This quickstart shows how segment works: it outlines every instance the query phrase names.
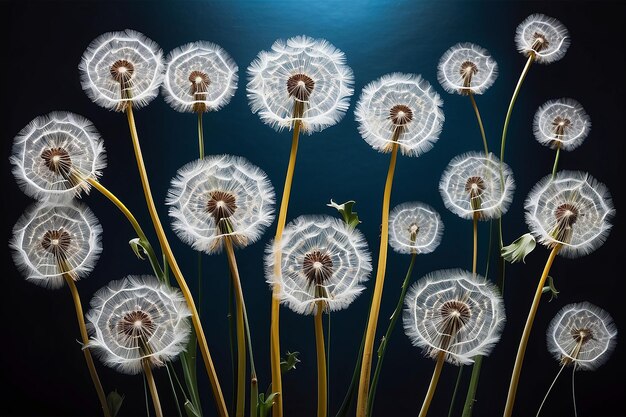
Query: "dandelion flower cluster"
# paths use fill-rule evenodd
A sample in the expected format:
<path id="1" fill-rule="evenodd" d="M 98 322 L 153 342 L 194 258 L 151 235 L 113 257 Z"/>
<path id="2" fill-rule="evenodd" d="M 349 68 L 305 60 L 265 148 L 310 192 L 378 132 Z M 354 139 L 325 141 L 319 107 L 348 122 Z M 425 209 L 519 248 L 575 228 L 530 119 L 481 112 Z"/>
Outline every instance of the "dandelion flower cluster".
<path id="1" fill-rule="evenodd" d="M 199 113 L 218 110 L 229 103 L 237 88 L 238 74 L 238 68 L 234 61 L 224 49 L 214 43 L 203 41 L 197 41 L 179 47 L 170 52 L 166 59 L 166 70 L 162 90 L 166 102 L 174 109 L 181 112 L 194 112 Z"/>
<path id="2" fill-rule="evenodd" d="M 53 204 L 47 202 L 32 204 L 20 218 L 14 228 L 10 246 L 13 250 L 13 260 L 28 281 L 46 288 L 53 289 L 60 288 L 64 282 L 64 273 L 76 280 L 85 277 L 93 269 L 101 251 L 101 235 L 102 229 L 96 217 L 85 205 L 73 203 Z"/>
<path id="3" fill-rule="evenodd" d="M 382 152 L 388 152 L 392 150 L 392 145 L 397 143 L 402 154 L 413 156 L 419 156 L 432 148 L 437 140 L 442 128 L 444 117 L 442 109 L 443 102 L 438 94 L 430 84 L 419 75 L 413 74 L 392 73 L 384 76 L 370 83 L 364 88 L 355 110 L 355 117 L 359 125 L 359 131 L 364 140 L 375 149 Z"/>
<path id="4" fill-rule="evenodd" d="M 519 52 L 527 56 L 534 55 L 534 60 L 539 63 L 547 64 L 558 61 L 565 55 L 570 43 L 570 38 L 567 28 L 559 21 L 551 17 L 541 14 L 534 14 L 529 16 L 516 28 L 515 41 Z"/>
<path id="5" fill-rule="evenodd" d="M 617 330 L 611 317 L 606 311 L 588 302 L 567 305 L 561 309 L 550 323 L 547 333 L 547 342 L 549 351 L 564 365 L 573 363 L 577 368 L 585 370 L 593 370 L 600 366 L 607 360 L 615 346 L 616 342 Z"/>
<path id="6" fill-rule="evenodd" d="M 587 173 L 579 171 L 561 171 L 553 178 L 547 175 L 535 185 L 529 194 L 525 202 L 526 220 L 532 234 L 543 244 L 550 248 L 554 247 L 558 244 L 563 245 L 558 254 L 568 257 L 573 258 L 585 255 L 593 251 L 603 244 L 607 237 L 611 226 L 610 221 L 614 213 L 611 197 L 606 186 Z"/>
<path id="7" fill-rule="evenodd" d="M 173 219 L 173 227 L 179 238 L 197 250 L 211 254 L 222 251 L 224 237 L 230 237 L 236 247 L 244 247 L 258 240 L 267 226 L 273 222 L 275 195 L 274 190 L 265 173 L 244 158 L 228 155 L 219 155 L 191 162 L 179 169 L 176 177 L 172 180 L 166 203 L 171 206 L 170 215 Z"/>
<path id="8" fill-rule="evenodd" d="M 498 75 L 498 66 L 487 50 L 473 43 L 459 43 L 447 50 L 441 58 L 438 67 L 438 79 L 443 88 L 449 93 L 455 93 L 465 95 L 470 93 L 477 94 L 483 94 L 495 81 Z"/>
<path id="9" fill-rule="evenodd" d="M 463 218 L 472 219 L 475 213 L 482 220 L 497 218 L 506 213 L 512 200 L 515 186 L 511 169 L 491 153 L 487 157 L 482 153 L 470 152 L 453 158 L 444 172 L 440 181 L 439 189 L 445 205 L 450 211 Z M 500 168 L 501 164 L 504 184 L 501 185 Z"/>
<path id="10" fill-rule="evenodd" d="M 438 213 L 431 206 L 418 202 L 407 202 L 399 205 L 392 209 L 389 220 L 389 226 L 390 236 L 389 241 L 392 248 L 397 252 L 403 254 L 420 254 L 431 253 L 439 246 L 444 228 L 442 221 Z"/>
<path id="11" fill-rule="evenodd" d="M 347 65 L 344 53 L 323 39 L 315 39 L 305 36 L 298 36 L 285 40 L 277 40 L 272 46 L 270 51 L 262 51 L 248 68 L 249 81 L 247 87 L 248 97 L 252 113 L 258 113 L 262 121 L 278 131 L 292 126 L 295 121 L 301 121 L 301 129 L 309 133 L 322 130 L 339 122 L 349 107 L 349 100 L 353 92 L 353 72 Z"/>
<path id="12" fill-rule="evenodd" d="M 403 318 L 405 332 L 415 346 L 422 348 L 426 356 L 435 358 L 441 350 L 446 353 L 446 361 L 455 364 L 468 364 L 473 362 L 473 357 L 477 355 L 487 356 L 499 339 L 505 322 L 505 316 L 503 302 L 495 288 L 481 277 L 473 277 L 472 273 L 458 269 L 436 271 L 427 275 L 411 286 L 407 294 Z"/>
<path id="13" fill-rule="evenodd" d="M 271 285 L 280 284 L 280 301 L 299 314 L 313 314 L 316 310 L 318 302 L 322 302 L 327 310 L 335 311 L 347 308 L 364 289 L 363 283 L 367 280 L 372 269 L 369 251 L 364 236 L 357 230 L 349 227 L 341 220 L 327 216 L 300 216 L 285 227 L 279 247 L 269 244 L 266 256 L 266 278 Z M 276 250 L 282 253 L 279 277 L 274 274 Z"/>
<path id="14" fill-rule="evenodd" d="M 91 336 L 88 347 L 97 353 L 105 364 L 125 374 L 138 374 L 142 368 L 142 361 L 148 361 L 151 366 L 164 366 L 165 362 L 175 358 L 184 351 L 190 335 L 190 326 L 188 318 L 191 316 L 181 292 L 158 281 L 154 276 L 130 276 L 122 280 L 111 282 L 108 286 L 101 289 L 96 293 L 91 301 L 91 309 L 86 316 Z"/>
<path id="15" fill-rule="evenodd" d="M 135 108 L 142 108 L 156 97 L 163 78 L 163 52 L 157 44 L 142 34 L 132 30 L 105 33 L 93 40 L 84 53 L 79 64 L 82 88 L 93 102 L 107 109 L 118 111 L 125 111 L 130 104 Z"/>
<path id="16" fill-rule="evenodd" d="M 103 143 L 97 130 L 90 121 L 76 114 L 67 112 L 53 112 L 46 115 L 37 117 L 21 130 L 15 138 L 10 160 L 13 165 L 13 174 L 24 193 L 36 199 L 46 199 L 52 197 L 80 196 L 83 191 L 88 192 L 89 186 L 85 179 L 97 179 L 106 165 L 106 155 Z"/>
<path id="17" fill-rule="evenodd" d="M 549 146 L 554 149 L 558 147 L 569 152 L 581 145 L 590 132 L 591 123 L 589 117 L 580 103 L 572 99 L 566 98 L 551 100 L 543 104 L 536 112 L 533 123 L 533 130 L 536 140 L 543 145 Z"/>

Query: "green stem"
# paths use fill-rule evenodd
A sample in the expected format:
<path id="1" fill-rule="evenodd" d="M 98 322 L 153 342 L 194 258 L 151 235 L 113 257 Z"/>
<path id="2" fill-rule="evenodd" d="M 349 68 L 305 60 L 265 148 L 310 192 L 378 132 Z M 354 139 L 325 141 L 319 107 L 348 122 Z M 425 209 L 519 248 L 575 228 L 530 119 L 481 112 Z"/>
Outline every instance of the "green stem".
<path id="1" fill-rule="evenodd" d="M 175 387 L 173 381 L 170 370 L 171 364 L 168 360 L 166 363 L 166 369 L 168 376 L 172 393 L 174 397 L 177 413 L 179 417 L 183 417 L 182 414 L 179 404 L 179 402 Z"/>
<path id="2" fill-rule="evenodd" d="M 472 373 L 464 406 L 463 411 L 462 417 L 471 417 L 473 411 L 473 407 L 475 403 L 475 397 L 478 385 L 481 369 L 482 363 L 484 356 L 475 356 L 472 371 Z"/>
<path id="3" fill-rule="evenodd" d="M 231 402 L 231 410 L 234 412 L 236 404 L 236 376 L 235 353 L 235 348 L 236 342 L 235 337 L 235 327 L 233 323 L 234 319 L 233 311 L 234 291 L 234 287 L 231 274 L 229 269 L 229 284 L 228 307 L 228 313 L 229 343 L 231 362 L 231 378 L 232 384 L 231 391 L 232 389 Z"/>
<path id="4" fill-rule="evenodd" d="M 450 404 L 448 413 L 448 417 L 452 417 L 453 412 L 456 399 L 458 391 L 462 377 L 464 366 L 460 365 L 453 393 Z"/>
<path id="5" fill-rule="evenodd" d="M 489 153 L 487 141 L 485 132 L 481 116 L 472 91 L 470 90 L 468 94 L 478 122 L 480 131 L 482 138 L 485 155 L 488 157 Z"/>
<path id="6" fill-rule="evenodd" d="M 552 171 L 552 179 L 554 179 L 555 178 L 558 167 L 559 160 L 561 147 L 559 142 L 557 145 L 555 158 Z"/>
<path id="7" fill-rule="evenodd" d="M 198 119 L 198 137 L 199 151 L 199 155 L 200 159 L 204 159 L 205 155 L 204 146 L 203 122 L 203 115 L 202 111 L 197 113 Z"/>

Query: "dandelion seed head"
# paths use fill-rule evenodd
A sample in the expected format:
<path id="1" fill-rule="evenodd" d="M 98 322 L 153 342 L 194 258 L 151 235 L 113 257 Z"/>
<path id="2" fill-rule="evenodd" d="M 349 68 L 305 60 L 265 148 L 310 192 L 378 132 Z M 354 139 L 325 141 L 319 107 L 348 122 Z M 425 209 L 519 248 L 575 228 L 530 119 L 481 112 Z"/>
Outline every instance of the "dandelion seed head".
<path id="1" fill-rule="evenodd" d="M 533 126 L 533 132 L 537 141 L 543 145 L 549 146 L 553 149 L 559 147 L 563 150 L 570 151 L 580 146 L 589 134 L 591 126 L 590 118 L 581 105 L 577 101 L 567 98 L 561 98 L 563 99 L 551 100 L 543 104 L 537 111 L 534 117 Z"/>
<path id="2" fill-rule="evenodd" d="M 399 205 L 391 210 L 389 220 L 389 242 L 391 246 L 396 252 L 404 254 L 423 254 L 433 252 L 440 244 L 444 228 L 444 226 L 439 214 L 431 206 L 418 202 L 408 202 Z"/>
<path id="3" fill-rule="evenodd" d="M 534 55 L 537 63 L 548 64 L 560 60 L 565 55 L 570 43 L 570 37 L 567 28 L 559 21 L 551 17 L 541 14 L 534 14 L 527 17 L 516 29 L 515 40 L 518 51 L 526 56 Z"/>
<path id="4" fill-rule="evenodd" d="M 460 43 L 453 46 L 444 53 L 439 62 L 438 69 L 438 81 L 448 93 L 455 93 L 464 95 L 470 92 L 474 94 L 483 94 L 495 81 L 498 75 L 498 66 L 487 50 L 473 43 Z"/>

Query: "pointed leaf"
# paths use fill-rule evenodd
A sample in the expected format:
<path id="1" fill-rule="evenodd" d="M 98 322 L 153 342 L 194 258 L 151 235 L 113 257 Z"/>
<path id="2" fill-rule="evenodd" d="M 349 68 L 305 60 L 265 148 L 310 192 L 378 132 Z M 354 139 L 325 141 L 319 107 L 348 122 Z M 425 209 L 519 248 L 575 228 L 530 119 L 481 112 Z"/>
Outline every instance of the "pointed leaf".
<path id="1" fill-rule="evenodd" d="M 529 233 L 528 233 L 521 236 L 508 246 L 502 247 L 501 252 L 501 256 L 507 261 L 511 263 L 515 263 L 520 261 L 525 262 L 525 257 L 534 250 L 536 246 L 536 242 L 534 237 Z"/>
<path id="2" fill-rule="evenodd" d="M 550 292 L 551 296 L 549 302 L 558 297 L 559 292 L 554 285 L 554 281 L 552 277 L 548 275 L 548 285 L 543 287 L 542 289 L 542 293 L 544 294 Z"/>
<path id="3" fill-rule="evenodd" d="M 145 258 L 146 252 L 139 238 L 134 238 L 129 241 L 129 245 L 130 245 L 133 251 L 139 259 L 143 260 L 147 259 Z"/>
<path id="4" fill-rule="evenodd" d="M 115 389 L 107 395 L 107 404 L 109 409 L 111 413 L 111 417 L 116 417 L 120 409 L 122 404 L 125 397 L 124 395 L 120 395 Z"/>
<path id="5" fill-rule="evenodd" d="M 337 204 L 331 199 L 330 203 L 326 206 L 335 208 L 341 214 L 343 219 L 348 226 L 352 228 L 356 228 L 361 222 L 358 217 L 357 212 L 353 212 L 352 209 L 356 201 L 351 200 L 346 202 L 342 204 Z"/>
<path id="6" fill-rule="evenodd" d="M 187 417 L 201 417 L 201 414 L 199 414 L 196 408 L 191 401 L 187 400 L 184 404 L 184 407 Z"/>

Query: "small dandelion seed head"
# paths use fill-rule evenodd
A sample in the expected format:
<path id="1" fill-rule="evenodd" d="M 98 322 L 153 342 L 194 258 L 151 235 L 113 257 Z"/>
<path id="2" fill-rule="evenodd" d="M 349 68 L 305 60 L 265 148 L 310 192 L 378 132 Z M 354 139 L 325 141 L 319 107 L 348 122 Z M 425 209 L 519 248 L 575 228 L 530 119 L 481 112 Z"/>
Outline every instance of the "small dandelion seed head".
<path id="1" fill-rule="evenodd" d="M 420 202 L 407 202 L 399 205 L 393 208 L 390 213 L 389 220 L 389 243 L 396 252 L 403 254 L 424 254 L 433 252 L 440 244 L 444 228 L 440 215 L 430 206 Z"/>
<path id="2" fill-rule="evenodd" d="M 229 54 L 221 47 L 213 43 L 204 41 L 196 41 L 179 47 L 170 52 L 166 59 L 166 68 L 162 90 L 165 101 L 176 111 L 200 113 L 219 110 L 228 104 L 236 92 L 238 79 L 238 67 Z"/>
<path id="3" fill-rule="evenodd" d="M 426 356 L 434 358 L 442 351 L 446 353 L 445 360 L 456 365 L 472 363 L 475 355 L 488 356 L 500 337 L 505 321 L 504 305 L 496 289 L 481 277 L 474 277 L 471 272 L 455 269 L 437 271 L 427 275 L 411 286 L 407 293 L 403 317 L 405 332 L 413 344 L 421 348 Z"/>
<path id="4" fill-rule="evenodd" d="M 558 244 L 562 245 L 559 254 L 568 257 L 573 258 L 585 255 L 593 251 L 603 244 L 607 237 L 611 227 L 610 221 L 614 214 L 612 200 L 608 190 L 605 186 L 587 173 L 579 171 L 560 171 L 553 180 L 549 175 L 538 182 L 530 192 L 525 202 L 526 220 L 531 232 L 538 241 L 549 248 L 553 248 Z"/>
<path id="5" fill-rule="evenodd" d="M 453 46 L 444 53 L 439 62 L 438 69 L 438 81 L 448 93 L 465 95 L 470 93 L 477 94 L 483 94 L 495 81 L 498 75 L 498 66 L 487 50 L 475 44 L 469 43 L 460 43 Z"/>
<path id="6" fill-rule="evenodd" d="M 96 353 L 104 363 L 122 373 L 136 374 L 142 371 L 142 360 L 148 360 L 151 366 L 164 366 L 166 362 L 174 359 L 184 351 L 190 335 L 189 312 L 184 298 L 179 290 L 162 283 L 152 276 L 130 276 L 122 280 L 112 282 L 97 292 L 91 301 L 91 309 L 86 316 L 88 328 L 91 336 L 88 347 Z"/>
<path id="7" fill-rule="evenodd" d="M 365 288 L 363 284 L 367 279 L 372 269 L 369 251 L 364 237 L 358 230 L 348 227 L 344 221 L 328 216 L 300 216 L 285 227 L 279 247 L 273 242 L 267 248 L 265 261 L 267 282 L 271 285 L 280 285 L 280 301 L 299 314 L 313 314 L 321 302 L 326 310 L 335 311 L 347 308 Z M 274 272 L 277 258 L 277 250 L 281 253 L 278 275 Z"/>
<path id="8" fill-rule="evenodd" d="M 604 310 L 588 302 L 568 304 L 560 310 L 551 322 L 547 331 L 547 341 L 548 349 L 559 362 L 564 365 L 575 365 L 577 369 L 588 370 L 595 370 L 607 361 L 616 344 L 617 330 L 611 316 Z"/>
<path id="9" fill-rule="evenodd" d="M 527 17 L 516 29 L 515 40 L 518 51 L 526 56 L 533 55 L 536 62 L 546 64 L 558 61 L 565 55 L 570 43 L 570 38 L 567 28 L 559 21 L 551 17 L 541 14 L 534 14 Z"/>
<path id="10" fill-rule="evenodd" d="M 570 151 L 575 149 L 581 145 L 589 134 L 591 127 L 591 122 L 589 117 L 580 103 L 572 99 L 566 98 L 560 98 L 562 99 L 550 100 L 539 107 L 534 117 L 533 124 L 533 132 L 536 139 L 540 144 L 551 147 L 553 149 L 559 148 L 566 151 Z"/>
<path id="11" fill-rule="evenodd" d="M 365 86 L 357 104 L 354 117 L 359 124 L 359 131 L 364 140 L 375 149 L 382 152 L 390 152 L 393 145 L 397 144 L 402 154 L 412 156 L 419 156 L 432 148 L 437 140 L 442 128 L 444 117 L 442 106 L 443 102 L 432 86 L 419 75 L 413 74 L 392 73 L 381 77 Z"/>

